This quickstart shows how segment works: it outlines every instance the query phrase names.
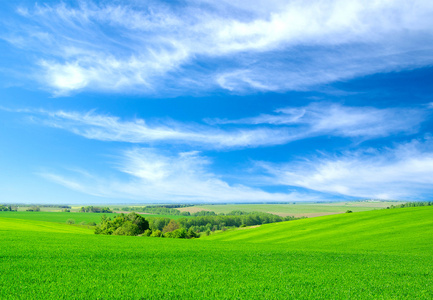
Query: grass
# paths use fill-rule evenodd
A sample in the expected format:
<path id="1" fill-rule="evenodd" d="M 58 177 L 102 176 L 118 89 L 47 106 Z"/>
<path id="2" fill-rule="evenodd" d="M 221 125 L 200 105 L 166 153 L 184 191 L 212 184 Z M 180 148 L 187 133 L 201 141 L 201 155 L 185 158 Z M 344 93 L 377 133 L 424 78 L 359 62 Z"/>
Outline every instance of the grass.
<path id="1" fill-rule="evenodd" d="M 363 250 L 374 251 L 399 252 L 403 251 L 415 253 L 432 252 L 430 248 L 433 244 L 433 207 L 414 207 L 416 208 L 395 209 L 326 216 L 287 222 L 268 224 L 252 229 L 227 231 L 220 234 L 210 236 L 205 238 L 217 241 L 224 241 L 258 243 L 276 243 L 303 250 L 311 249 L 325 251 L 358 251 Z"/>
<path id="2" fill-rule="evenodd" d="M 391 205 L 397 205 L 405 202 L 367 201 L 347 202 L 325 203 L 295 204 L 242 204 L 212 205 L 200 205 L 178 209 L 184 211 L 196 212 L 202 210 L 214 211 L 216 213 L 227 213 L 236 210 L 240 210 L 248 212 L 252 212 L 252 211 L 273 213 L 282 216 L 294 216 L 298 217 L 303 216 L 311 217 L 330 214 L 344 213 L 348 210 L 355 212 L 367 211 L 381 209 L 385 208 Z"/>
<path id="3" fill-rule="evenodd" d="M 11 218 L 0 218 L 0 299 L 138 299 L 142 298 L 163 299 L 431 299 L 433 295 L 433 234 L 433 207 L 420 207 L 338 215 L 265 225 L 256 228 L 232 231 L 194 240 L 92 235 L 90 230 L 64 224 L 48 223 L 50 227 L 44 227 L 42 222 L 20 220 Z"/>
<path id="4" fill-rule="evenodd" d="M 94 213 L 64 212 L 37 212 L 17 211 L 19 212 L 0 211 L 0 218 L 8 218 L 28 220 L 43 221 L 50 222 L 65 223 L 69 219 L 75 220 L 75 224 L 79 224 L 82 222 L 88 223 L 91 222 L 99 223 L 103 214 L 101 213 Z M 166 217 L 172 219 L 179 219 L 185 216 L 153 215 L 149 215 L 145 214 L 141 216 L 146 218 L 153 217 Z M 118 214 L 114 213 L 104 214 L 108 217 L 112 218 Z"/>

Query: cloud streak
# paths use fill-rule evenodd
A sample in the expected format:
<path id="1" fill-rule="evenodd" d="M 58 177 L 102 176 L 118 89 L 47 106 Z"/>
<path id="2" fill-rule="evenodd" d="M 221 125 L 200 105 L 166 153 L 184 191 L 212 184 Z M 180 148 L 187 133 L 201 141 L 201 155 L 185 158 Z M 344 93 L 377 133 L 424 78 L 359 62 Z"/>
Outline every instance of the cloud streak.
<path id="1" fill-rule="evenodd" d="M 344 153 L 340 155 L 316 157 L 279 166 L 267 163 L 258 163 L 262 168 L 266 169 L 268 173 L 273 175 L 276 184 L 280 184 L 297 187 L 301 187 L 317 191 L 363 198 L 420 200 L 433 193 L 433 143 L 430 138 L 425 141 L 414 141 L 398 145 L 394 148 L 374 149 L 367 149 Z"/>
<path id="2" fill-rule="evenodd" d="M 118 163 L 118 170 L 123 174 L 128 176 L 127 180 L 103 178 L 90 175 L 83 176 L 83 173 L 62 175 L 55 173 L 41 173 L 40 175 L 49 180 L 71 189 L 95 196 L 148 202 L 161 202 L 165 203 L 176 202 L 257 202 L 280 201 L 293 201 L 312 200 L 316 199 L 314 195 L 304 195 L 300 193 L 270 193 L 263 190 L 242 185 L 231 185 L 207 169 L 211 163 L 207 158 L 203 157 L 197 152 L 186 152 L 173 155 L 168 155 L 155 149 L 145 148 L 136 148 L 124 152 Z"/>
<path id="3" fill-rule="evenodd" d="M 151 122 L 142 119 L 124 120 L 114 116 L 102 115 L 91 111 L 86 113 L 78 112 L 35 110 L 17 110 L 17 112 L 32 115 L 33 120 L 44 125 L 69 131 L 89 139 L 113 142 L 123 142 L 139 144 L 175 144 L 192 146 L 207 149 L 233 149 L 263 147 L 288 144 L 293 141 L 322 136 L 332 136 L 351 139 L 358 142 L 373 139 L 386 137 L 397 134 L 412 134 L 417 132 L 421 123 L 427 119 L 430 110 L 411 108 L 391 108 L 381 109 L 370 107 L 353 107 L 336 104 L 318 103 L 313 103 L 303 107 L 287 107 L 276 110 L 274 114 L 264 114 L 254 117 L 235 120 L 213 119 L 204 119 L 207 124 L 199 123 L 183 123 L 170 120 L 158 120 Z"/>
<path id="4" fill-rule="evenodd" d="M 430 1 L 341 1 L 294 1 L 268 1 L 266 7 L 259 2 L 233 1 L 204 2 L 187 1 L 185 5 L 170 5 L 155 1 L 136 3 L 97 4 L 90 1 L 83 1 L 77 6 L 62 4 L 19 8 L 17 12 L 22 19 L 8 24 L 10 30 L 0 37 L 24 51 L 31 49 L 37 60 L 38 73 L 36 80 L 59 96 L 82 90 L 111 91 L 135 91 L 152 94 L 201 92 L 220 88 L 234 92 L 304 90 L 319 85 L 370 74 L 422 67 L 433 64 L 433 22 L 431 18 L 433 7 Z"/>

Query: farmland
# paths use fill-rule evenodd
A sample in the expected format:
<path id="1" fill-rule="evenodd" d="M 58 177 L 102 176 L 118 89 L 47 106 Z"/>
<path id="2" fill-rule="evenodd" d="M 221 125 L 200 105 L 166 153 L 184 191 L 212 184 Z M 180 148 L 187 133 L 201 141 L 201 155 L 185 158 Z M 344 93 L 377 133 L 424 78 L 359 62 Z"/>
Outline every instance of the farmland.
<path id="1" fill-rule="evenodd" d="M 0 290 L 0 299 L 137 299 L 141 298 L 164 299 L 170 298 L 225 299 L 307 299 L 318 298 L 349 299 L 431 299 L 433 295 L 433 263 L 431 259 L 433 246 L 433 207 L 410 208 L 364 212 L 329 216 L 263 225 L 242 230 L 231 230 L 198 239 L 187 240 L 141 237 L 111 236 L 94 235 L 91 230 L 79 226 L 0 216 L 0 279 L 2 283 Z"/>
<path id="2" fill-rule="evenodd" d="M 342 202 L 320 203 L 312 203 L 280 204 L 237 204 L 215 205 L 197 205 L 178 209 L 181 211 L 188 211 L 192 213 L 203 210 L 209 211 L 213 211 L 216 213 L 227 213 L 231 211 L 238 210 L 249 212 L 255 211 L 260 212 L 264 212 L 276 214 L 285 217 L 285 216 L 306 217 L 313 217 L 325 215 L 343 213 L 348 210 L 355 212 L 383 209 L 392 205 L 397 205 L 405 202 L 377 201 L 357 201 L 353 202 Z"/>

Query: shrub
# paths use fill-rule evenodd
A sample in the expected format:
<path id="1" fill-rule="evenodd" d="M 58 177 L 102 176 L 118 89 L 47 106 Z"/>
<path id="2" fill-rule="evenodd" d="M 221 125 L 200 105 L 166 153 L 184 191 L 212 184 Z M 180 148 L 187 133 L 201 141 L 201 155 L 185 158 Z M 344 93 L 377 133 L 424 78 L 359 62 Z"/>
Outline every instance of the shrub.
<path id="1" fill-rule="evenodd" d="M 69 225 L 75 224 L 75 220 L 73 219 L 69 219 L 65 222 L 68 224 L 71 224 Z"/>
<path id="2" fill-rule="evenodd" d="M 161 237 L 162 235 L 162 231 L 158 230 L 155 231 L 154 230 L 150 236 L 153 237 Z"/>
<path id="3" fill-rule="evenodd" d="M 127 215 L 122 214 L 115 216 L 113 220 L 103 215 L 101 219 L 101 223 L 96 226 L 95 230 L 95 234 L 105 234 L 109 235 L 113 234 L 118 235 L 137 235 L 142 233 L 149 228 L 149 223 L 141 216 L 133 212 Z"/>
<path id="4" fill-rule="evenodd" d="M 347 210 L 346 213 L 352 213 L 352 211 L 351 210 Z"/>

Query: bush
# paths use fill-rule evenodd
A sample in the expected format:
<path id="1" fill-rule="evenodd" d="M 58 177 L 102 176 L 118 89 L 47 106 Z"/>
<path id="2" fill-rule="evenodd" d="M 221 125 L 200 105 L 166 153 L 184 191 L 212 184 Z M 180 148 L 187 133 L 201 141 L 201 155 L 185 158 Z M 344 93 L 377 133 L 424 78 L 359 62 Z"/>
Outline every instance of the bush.
<path id="1" fill-rule="evenodd" d="M 352 211 L 351 210 L 347 210 L 346 213 L 352 213 Z"/>
<path id="2" fill-rule="evenodd" d="M 105 234 L 109 235 L 113 234 L 118 235 L 137 235 L 142 233 L 149 228 L 149 223 L 141 216 L 133 212 L 127 215 L 123 214 L 116 216 L 112 220 L 103 215 L 101 219 L 101 223 L 96 226 L 95 230 L 95 234 Z"/>
<path id="3" fill-rule="evenodd" d="M 140 232 L 140 229 L 138 225 L 134 224 L 130 221 L 126 221 L 111 234 L 115 235 L 137 236 Z"/>
<path id="4" fill-rule="evenodd" d="M 153 237 L 161 237 L 162 235 L 162 231 L 158 230 L 155 231 L 154 230 L 150 236 Z"/>
<path id="5" fill-rule="evenodd" d="M 65 222 L 68 224 L 71 224 L 69 225 L 75 224 L 75 220 L 73 219 L 69 219 Z"/>

